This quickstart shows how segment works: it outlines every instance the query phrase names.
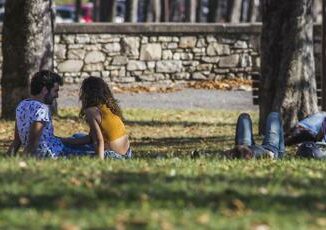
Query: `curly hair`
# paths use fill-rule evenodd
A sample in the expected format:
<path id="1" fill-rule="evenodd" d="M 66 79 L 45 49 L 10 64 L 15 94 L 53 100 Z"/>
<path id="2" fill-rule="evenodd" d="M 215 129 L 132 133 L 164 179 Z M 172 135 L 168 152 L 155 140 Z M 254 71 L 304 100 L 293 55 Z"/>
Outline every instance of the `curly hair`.
<path id="1" fill-rule="evenodd" d="M 42 70 L 40 71 L 35 73 L 32 78 L 31 80 L 30 91 L 32 95 L 36 95 L 40 93 L 43 87 L 45 87 L 49 90 L 51 90 L 54 86 L 55 83 L 59 83 L 57 84 L 61 85 L 63 84 L 63 81 L 60 75 L 49 70 Z"/>
<path id="2" fill-rule="evenodd" d="M 123 119 L 122 112 L 119 105 L 118 106 L 118 102 L 114 97 L 108 85 L 102 78 L 91 76 L 83 80 L 80 90 L 79 94 L 79 98 L 82 103 L 82 106 L 80 112 L 80 117 L 85 118 L 85 109 L 86 109 L 93 106 L 106 105 L 111 111 L 113 113 Z"/>

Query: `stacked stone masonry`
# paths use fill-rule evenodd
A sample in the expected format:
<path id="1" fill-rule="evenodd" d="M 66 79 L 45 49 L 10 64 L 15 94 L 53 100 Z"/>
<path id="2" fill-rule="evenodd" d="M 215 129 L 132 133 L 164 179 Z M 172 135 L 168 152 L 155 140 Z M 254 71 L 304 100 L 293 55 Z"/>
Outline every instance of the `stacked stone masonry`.
<path id="1" fill-rule="evenodd" d="M 92 75 L 102 77 L 107 81 L 116 83 L 155 82 L 168 82 L 198 80 L 214 80 L 238 78 L 250 79 L 252 73 L 260 70 L 260 60 L 259 49 L 261 24 L 252 25 L 248 24 L 235 26 L 211 24 L 201 25 L 172 25 L 168 26 L 152 25 L 109 25 L 104 26 L 94 25 L 76 25 L 62 25 L 57 28 L 55 36 L 55 70 L 63 75 L 66 83 L 78 83 L 84 78 Z M 319 64 L 320 42 L 320 36 L 315 37 L 316 63 Z M 0 57 L 0 65 L 3 57 Z"/>

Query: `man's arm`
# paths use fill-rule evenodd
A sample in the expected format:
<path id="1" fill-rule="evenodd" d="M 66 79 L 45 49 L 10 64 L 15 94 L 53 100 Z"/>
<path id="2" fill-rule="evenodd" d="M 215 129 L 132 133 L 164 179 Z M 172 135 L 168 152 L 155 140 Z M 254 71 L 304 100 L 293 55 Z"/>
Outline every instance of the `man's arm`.
<path id="1" fill-rule="evenodd" d="M 7 151 L 7 156 L 12 156 L 16 155 L 16 154 L 19 149 L 21 145 L 21 143 L 18 132 L 17 126 L 16 122 L 15 124 L 14 139 L 11 144 Z"/>
<path id="2" fill-rule="evenodd" d="M 34 153 L 35 152 L 39 142 L 39 139 L 42 133 L 42 131 L 44 127 L 44 123 L 39 121 L 34 121 L 31 126 L 29 132 L 28 142 L 24 150 L 24 155 L 30 155 Z"/>

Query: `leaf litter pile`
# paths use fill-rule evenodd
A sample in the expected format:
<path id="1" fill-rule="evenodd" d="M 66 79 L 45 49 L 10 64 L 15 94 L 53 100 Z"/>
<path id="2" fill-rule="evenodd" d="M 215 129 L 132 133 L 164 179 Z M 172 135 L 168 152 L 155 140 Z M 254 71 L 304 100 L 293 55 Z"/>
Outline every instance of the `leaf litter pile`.
<path id="1" fill-rule="evenodd" d="M 172 83 L 168 85 L 143 85 L 145 84 L 137 85 L 131 85 L 127 86 L 117 85 L 113 86 L 112 88 L 115 93 L 166 93 L 179 91 L 186 88 L 198 89 L 215 90 L 240 90 L 251 91 L 252 81 L 247 79 L 225 79 L 223 80 L 215 80 L 197 81 L 193 81 L 181 84 Z"/>

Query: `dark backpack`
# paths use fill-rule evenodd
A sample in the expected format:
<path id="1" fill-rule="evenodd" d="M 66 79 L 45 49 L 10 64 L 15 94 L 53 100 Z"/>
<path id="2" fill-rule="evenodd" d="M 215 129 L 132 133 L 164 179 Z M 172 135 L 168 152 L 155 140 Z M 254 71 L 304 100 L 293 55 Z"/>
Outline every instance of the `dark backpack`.
<path id="1" fill-rule="evenodd" d="M 297 156 L 305 158 L 324 159 L 326 159 L 326 143 L 310 142 L 303 142 L 299 147 L 296 153 Z"/>

